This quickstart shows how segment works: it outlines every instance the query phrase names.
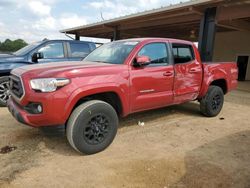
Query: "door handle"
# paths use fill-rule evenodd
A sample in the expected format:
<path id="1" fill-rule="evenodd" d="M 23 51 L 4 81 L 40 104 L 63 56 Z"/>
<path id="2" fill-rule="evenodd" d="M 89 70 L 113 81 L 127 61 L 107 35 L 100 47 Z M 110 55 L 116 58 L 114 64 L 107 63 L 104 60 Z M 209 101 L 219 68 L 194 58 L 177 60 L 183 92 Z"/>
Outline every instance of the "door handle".
<path id="1" fill-rule="evenodd" d="M 197 73 L 201 70 L 193 68 L 189 70 L 189 73 Z"/>
<path id="2" fill-rule="evenodd" d="M 167 76 L 168 77 L 173 75 L 173 72 L 168 71 L 164 73 L 163 72 L 163 76 Z"/>

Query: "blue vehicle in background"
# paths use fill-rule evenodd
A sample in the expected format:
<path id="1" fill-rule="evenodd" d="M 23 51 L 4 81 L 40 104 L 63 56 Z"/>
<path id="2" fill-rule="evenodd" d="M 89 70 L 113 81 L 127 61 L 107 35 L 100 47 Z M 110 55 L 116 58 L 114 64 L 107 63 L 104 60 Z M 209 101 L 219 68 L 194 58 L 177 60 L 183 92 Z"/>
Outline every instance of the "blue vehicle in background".
<path id="1" fill-rule="evenodd" d="M 9 76 L 12 69 L 22 66 L 27 65 L 38 63 L 60 62 L 63 61 L 80 61 L 85 58 L 88 54 L 96 48 L 96 44 L 92 42 L 69 40 L 42 40 L 44 41 L 34 43 L 27 46 L 11 54 L 0 54 L 0 106 L 6 106 L 6 103 L 9 97 Z"/>

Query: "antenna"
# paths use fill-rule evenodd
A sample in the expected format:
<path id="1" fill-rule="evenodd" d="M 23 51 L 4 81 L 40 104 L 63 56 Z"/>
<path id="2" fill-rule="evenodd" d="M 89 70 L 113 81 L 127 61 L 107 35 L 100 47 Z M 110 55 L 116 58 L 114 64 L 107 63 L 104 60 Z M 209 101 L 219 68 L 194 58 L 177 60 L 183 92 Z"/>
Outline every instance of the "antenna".
<path id="1" fill-rule="evenodd" d="M 100 13 L 102 21 L 106 20 L 104 19 L 102 11 Z"/>

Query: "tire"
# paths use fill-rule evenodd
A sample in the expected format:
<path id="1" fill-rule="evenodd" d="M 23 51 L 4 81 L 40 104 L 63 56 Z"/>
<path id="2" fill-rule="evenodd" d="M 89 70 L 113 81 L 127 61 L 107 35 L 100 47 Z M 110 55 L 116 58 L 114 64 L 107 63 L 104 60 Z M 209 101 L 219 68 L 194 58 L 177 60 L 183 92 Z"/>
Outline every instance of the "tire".
<path id="1" fill-rule="evenodd" d="M 220 112 L 223 106 L 224 100 L 224 95 L 223 91 L 220 87 L 216 86 L 210 86 L 206 95 L 201 99 L 200 104 L 200 109 L 202 114 L 208 117 L 213 117 L 217 116 Z"/>
<path id="2" fill-rule="evenodd" d="M 7 101 L 9 98 L 9 77 L 7 76 L 2 76 L 4 77 L 0 77 L 0 107 L 6 107 L 7 103 Z"/>
<path id="3" fill-rule="evenodd" d="M 97 100 L 92 100 L 82 104 L 75 109 L 72 113 L 68 121 L 66 129 L 67 138 L 71 146 L 77 151 L 84 154 L 94 154 L 98 152 L 102 151 L 108 147 L 112 142 L 117 132 L 119 122 L 117 114 L 114 108 L 109 104 L 105 102 Z"/>

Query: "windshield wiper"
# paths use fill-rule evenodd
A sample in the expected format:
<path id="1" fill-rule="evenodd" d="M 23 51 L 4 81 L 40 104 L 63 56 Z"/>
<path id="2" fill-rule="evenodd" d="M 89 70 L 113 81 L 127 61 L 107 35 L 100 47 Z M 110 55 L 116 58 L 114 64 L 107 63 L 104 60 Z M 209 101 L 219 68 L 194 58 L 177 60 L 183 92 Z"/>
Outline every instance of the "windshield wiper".
<path id="1" fill-rule="evenodd" d="M 94 62 L 103 63 L 112 64 L 110 62 L 102 61 L 95 61 Z"/>

